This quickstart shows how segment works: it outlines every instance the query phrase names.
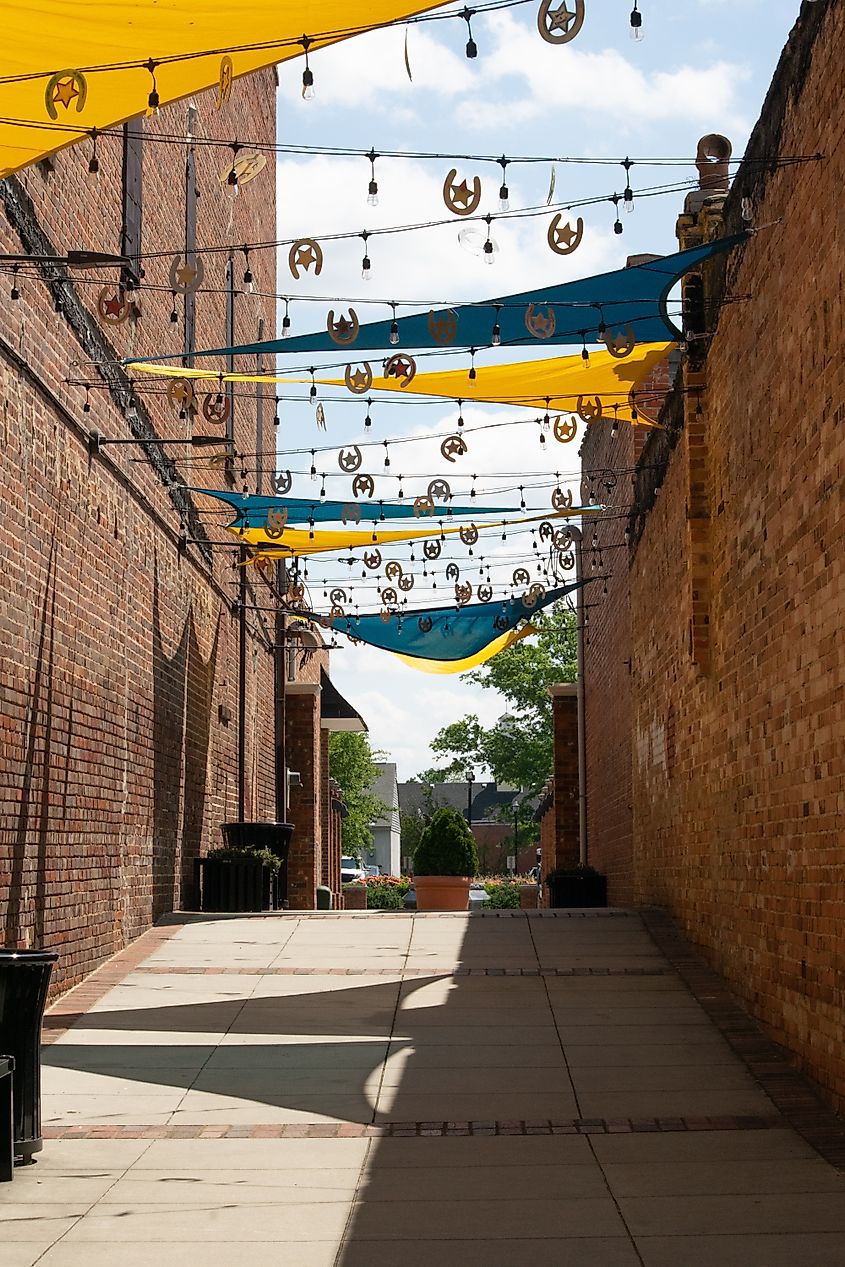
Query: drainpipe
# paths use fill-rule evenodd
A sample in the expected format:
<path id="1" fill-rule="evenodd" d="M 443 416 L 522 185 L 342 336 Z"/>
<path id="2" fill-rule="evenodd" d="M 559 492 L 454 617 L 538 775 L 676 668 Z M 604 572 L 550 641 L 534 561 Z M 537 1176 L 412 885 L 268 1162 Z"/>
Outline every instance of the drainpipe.
<path id="1" fill-rule="evenodd" d="M 286 693 L 287 623 L 285 611 L 279 598 L 277 602 L 274 637 L 274 739 L 275 759 L 274 768 L 275 790 L 275 816 L 277 822 L 287 823 L 288 793 L 286 766 Z M 287 584 L 286 565 L 283 560 L 276 563 L 276 589 L 279 596 L 286 594 Z"/>
<path id="2" fill-rule="evenodd" d="M 576 685 L 577 705 L 578 778 L 579 790 L 579 863 L 585 867 L 588 862 L 587 827 L 586 737 L 585 698 L 585 674 L 584 637 L 586 608 L 583 580 L 583 534 L 581 529 L 573 525 L 566 525 L 575 545 L 576 569 L 576 580 L 580 583 L 577 592 L 577 681 Z"/>
<path id="3" fill-rule="evenodd" d="M 239 552 L 238 619 L 238 747 L 238 821 L 243 822 L 245 818 L 246 778 L 246 668 L 247 653 L 246 640 L 247 636 L 246 623 L 246 569 L 247 551 L 242 545 Z"/>

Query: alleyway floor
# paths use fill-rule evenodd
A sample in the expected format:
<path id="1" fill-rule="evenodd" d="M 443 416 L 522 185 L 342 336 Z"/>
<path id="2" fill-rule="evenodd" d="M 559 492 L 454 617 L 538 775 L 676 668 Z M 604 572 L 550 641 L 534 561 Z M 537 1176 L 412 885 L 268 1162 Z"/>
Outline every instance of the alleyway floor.
<path id="1" fill-rule="evenodd" d="M 714 1007 L 691 993 L 637 914 L 601 911 L 426 916 L 361 914 L 240 918 L 172 917 L 63 998 L 45 1020 L 43 1154 L 0 1190 L 0 1267 L 171 1267 L 175 1265 L 267 1267 L 476 1267 L 840 1267 L 845 1261 L 845 1179 L 792 1128 L 709 1016 Z M 759 1061 L 767 1052 L 746 1024 L 746 1047 Z M 731 1043 L 744 1026 L 726 1003 Z"/>

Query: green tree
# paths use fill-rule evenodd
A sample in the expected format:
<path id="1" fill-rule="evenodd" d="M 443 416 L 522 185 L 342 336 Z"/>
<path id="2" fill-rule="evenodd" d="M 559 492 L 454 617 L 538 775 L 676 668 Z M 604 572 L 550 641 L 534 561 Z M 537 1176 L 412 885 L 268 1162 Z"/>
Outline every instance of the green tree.
<path id="1" fill-rule="evenodd" d="M 431 751 L 447 764 L 423 772 L 419 778 L 430 783 L 466 779 L 468 770 L 488 768 L 496 781 L 537 792 L 551 774 L 553 753 L 551 700 L 547 689 L 556 682 L 573 682 L 577 676 L 576 615 L 565 606 L 561 603 L 531 620 L 538 630 L 537 640 L 517 642 L 479 668 L 461 676 L 464 680 L 501 692 L 510 708 L 491 728 L 485 728 L 473 714 L 443 726 L 431 743 Z"/>
<path id="2" fill-rule="evenodd" d="M 388 811 L 388 806 L 371 791 L 379 775 L 376 761 L 383 754 L 372 751 L 367 734 L 358 732 L 337 732 L 329 736 L 329 769 L 331 777 L 339 784 L 347 811 L 342 826 L 342 846 L 344 855 L 360 860 L 365 850 L 373 845 L 370 824 Z"/>

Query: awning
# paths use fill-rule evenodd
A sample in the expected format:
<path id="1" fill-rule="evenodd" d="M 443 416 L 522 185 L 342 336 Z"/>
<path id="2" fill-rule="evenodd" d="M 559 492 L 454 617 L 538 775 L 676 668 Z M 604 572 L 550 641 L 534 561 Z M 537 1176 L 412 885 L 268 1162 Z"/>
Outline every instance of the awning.
<path id="1" fill-rule="evenodd" d="M 326 671 L 321 668 L 321 683 L 320 706 L 321 728 L 332 733 L 341 732 L 367 732 L 368 727 L 360 715 L 335 687 Z"/>

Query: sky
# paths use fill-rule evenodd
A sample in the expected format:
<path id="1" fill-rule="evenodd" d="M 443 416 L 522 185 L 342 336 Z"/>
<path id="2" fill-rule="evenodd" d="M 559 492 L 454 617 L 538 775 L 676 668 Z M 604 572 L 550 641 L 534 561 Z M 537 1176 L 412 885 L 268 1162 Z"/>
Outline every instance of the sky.
<path id="1" fill-rule="evenodd" d="M 327 308 L 356 309 L 362 321 L 390 318 L 390 302 L 430 307 L 522 291 L 623 267 L 629 254 L 671 254 L 685 189 L 657 194 L 658 188 L 694 182 L 696 142 L 704 133 L 722 133 L 740 157 L 799 7 L 798 0 L 640 0 L 644 39 L 629 38 L 630 0 L 587 0 L 584 27 L 572 43 L 554 48 L 538 36 L 536 3 L 476 16 L 471 23 L 478 58 L 466 59 L 467 26 L 461 18 L 396 28 L 352 39 L 311 56 L 315 96 L 301 99 L 302 60 L 279 66 L 278 142 L 290 146 L 466 155 L 467 159 L 377 158 L 378 206 L 367 205 L 370 162 L 362 156 L 279 155 L 277 190 L 279 238 L 321 238 L 325 256 L 321 274 L 291 279 L 286 248 L 279 255 L 279 290 L 290 295 L 292 334 L 324 328 Z M 406 497 L 424 494 L 431 475 L 448 476 L 455 502 L 465 503 L 473 486 L 482 504 L 515 506 L 516 484 L 524 483 L 527 509 L 541 514 L 548 508 L 552 469 L 579 501 L 577 438 L 564 448 L 540 442 L 541 428 L 533 423 L 474 432 L 479 425 L 527 418 L 525 410 L 476 405 L 462 407 L 469 453 L 452 470 L 439 458 L 439 437 L 456 428 L 456 404 L 418 398 L 373 406 L 365 429 L 366 403 L 343 390 L 320 389 L 325 431 L 308 399 L 279 402 L 278 467 L 292 470 L 295 495 L 312 497 L 324 483 L 327 497 L 349 500 L 350 477 L 337 468 L 337 446 L 366 442 L 363 470 L 375 476 L 378 497 L 396 498 L 400 482 Z M 434 763 L 428 744 L 442 726 L 471 712 L 489 726 L 505 711 L 503 698 L 453 677 L 434 677 L 407 667 L 390 654 L 338 638 L 330 676 L 368 723 L 372 745 L 397 762 L 403 780 Z M 608 201 L 583 209 L 584 241 L 568 258 L 552 254 L 545 239 L 550 213 L 490 225 L 497 251 L 489 268 L 479 250 L 483 238 L 456 217 L 444 226 L 370 239 L 371 278 L 362 280 L 363 240 L 327 241 L 326 236 L 450 219 L 441 195 L 449 168 L 482 181 L 481 213 L 496 215 L 503 169 L 483 155 L 604 160 L 604 164 L 545 161 L 507 166 L 510 208 L 545 207 L 553 180 L 555 204 L 623 192 L 623 159 L 630 158 L 635 210 L 622 216 L 624 233 L 613 233 L 614 209 Z M 330 557 L 309 563 L 308 593 L 316 611 L 327 611 L 331 589 L 343 585 L 363 610 L 379 610 L 379 596 L 364 568 Z M 525 529 L 520 540 L 481 542 L 471 563 L 461 547 L 464 576 L 479 580 L 478 563 L 485 550 L 490 580 L 504 587 L 518 555 L 531 552 Z M 421 607 L 447 600 L 418 575 L 409 601 Z M 463 353 L 436 364 L 438 369 L 469 364 Z M 489 350 L 478 358 L 479 374 L 498 354 Z M 279 358 L 280 371 L 297 368 L 295 358 Z M 311 357 L 310 364 L 337 363 L 338 357 Z M 408 546 L 394 553 L 408 566 Z M 283 390 L 308 396 L 306 387 Z"/>

